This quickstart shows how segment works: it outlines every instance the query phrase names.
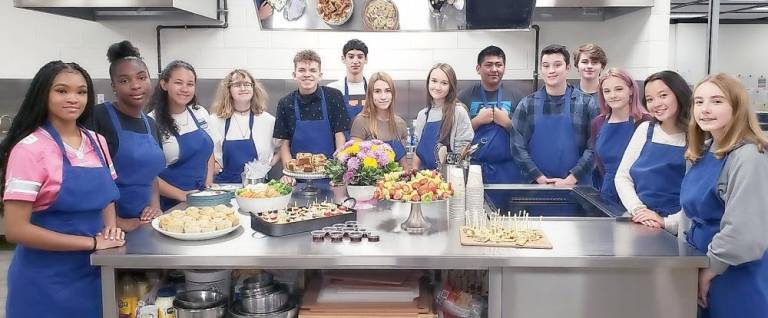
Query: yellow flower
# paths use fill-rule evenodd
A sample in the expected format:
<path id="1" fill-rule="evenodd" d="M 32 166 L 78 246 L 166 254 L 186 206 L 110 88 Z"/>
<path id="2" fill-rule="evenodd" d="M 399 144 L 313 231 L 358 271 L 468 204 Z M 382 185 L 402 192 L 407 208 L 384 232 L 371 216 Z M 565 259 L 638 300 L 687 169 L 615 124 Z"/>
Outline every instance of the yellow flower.
<path id="1" fill-rule="evenodd" d="M 376 151 L 374 150 L 378 149 L 379 146 L 377 145 L 372 145 L 371 147 L 371 151 Z"/>
<path id="2" fill-rule="evenodd" d="M 358 143 L 354 143 L 354 144 L 350 146 L 346 149 L 344 150 L 347 151 L 349 153 L 357 153 L 360 151 L 360 147 Z"/>
<path id="3" fill-rule="evenodd" d="M 363 161 L 363 165 L 366 167 L 373 168 L 377 168 L 378 165 L 376 159 L 375 159 L 371 157 L 366 157 Z"/>
<path id="4" fill-rule="evenodd" d="M 395 153 L 391 151 L 388 151 L 387 154 L 390 160 L 390 161 L 394 161 L 395 157 Z"/>

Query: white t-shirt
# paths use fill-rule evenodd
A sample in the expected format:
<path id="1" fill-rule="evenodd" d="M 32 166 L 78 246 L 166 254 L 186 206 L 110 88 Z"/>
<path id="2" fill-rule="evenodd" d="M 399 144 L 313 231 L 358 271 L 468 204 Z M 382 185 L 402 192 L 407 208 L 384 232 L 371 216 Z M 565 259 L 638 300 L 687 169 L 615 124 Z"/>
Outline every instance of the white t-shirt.
<path id="1" fill-rule="evenodd" d="M 360 107 L 364 106 L 365 97 L 366 91 L 364 82 L 361 81 L 357 83 L 347 82 L 349 90 L 349 102 L 351 106 L 361 105 Z M 344 95 L 344 85 L 345 81 L 343 77 L 342 79 L 328 84 L 327 86 L 338 89 Z"/>
<path id="2" fill-rule="evenodd" d="M 647 121 L 638 125 L 625 151 L 617 171 L 615 178 L 615 185 L 617 193 L 622 203 L 627 210 L 631 212 L 644 204 L 640 199 L 635 190 L 634 182 L 630 174 L 630 169 L 638 159 L 646 142 L 649 123 Z M 668 135 L 657 123 L 654 128 L 652 139 L 653 143 L 683 147 L 686 146 L 686 135 L 684 132 Z"/>
<path id="3" fill-rule="evenodd" d="M 254 122 L 251 128 L 253 132 L 253 142 L 256 148 L 259 160 L 265 162 L 271 162 L 277 147 L 275 139 L 272 138 L 275 121 L 275 117 L 267 112 L 263 112 L 254 116 Z M 242 114 L 235 112 L 232 117 L 229 129 L 226 136 L 226 140 L 243 140 L 248 138 L 249 132 L 248 126 L 249 120 L 249 114 Z M 223 145 L 225 130 L 226 119 L 213 115 L 210 118 L 210 125 L 215 132 L 218 138 L 214 140 L 215 144 L 214 151 L 216 161 L 224 168 L 223 153 Z"/>
<path id="4" fill-rule="evenodd" d="M 192 110 L 200 125 L 200 127 L 204 129 L 214 141 L 219 138 L 216 133 L 212 128 L 210 124 L 210 116 L 208 112 L 204 107 L 201 106 L 196 109 L 193 107 L 188 107 L 184 112 L 177 114 L 172 114 L 172 117 L 179 130 L 179 135 L 183 135 L 194 131 L 198 129 L 189 111 Z M 179 157 L 179 145 L 175 136 L 171 135 L 166 136 L 161 133 L 162 146 L 166 161 L 166 165 L 168 166 L 176 162 Z M 150 112 L 148 116 L 155 118 L 154 112 Z"/>

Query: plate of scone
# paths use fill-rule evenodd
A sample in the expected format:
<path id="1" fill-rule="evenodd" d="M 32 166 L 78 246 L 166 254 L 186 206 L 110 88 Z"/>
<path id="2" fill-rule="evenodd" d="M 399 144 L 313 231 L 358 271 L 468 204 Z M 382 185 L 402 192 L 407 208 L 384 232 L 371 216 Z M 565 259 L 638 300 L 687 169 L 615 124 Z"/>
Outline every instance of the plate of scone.
<path id="1" fill-rule="evenodd" d="M 219 205 L 212 207 L 189 207 L 183 210 L 174 210 L 157 218 L 152 221 L 152 227 L 159 232 L 167 236 L 182 240 L 203 240 L 216 238 L 227 234 L 235 230 L 240 227 L 240 218 L 231 207 L 223 205 Z"/>

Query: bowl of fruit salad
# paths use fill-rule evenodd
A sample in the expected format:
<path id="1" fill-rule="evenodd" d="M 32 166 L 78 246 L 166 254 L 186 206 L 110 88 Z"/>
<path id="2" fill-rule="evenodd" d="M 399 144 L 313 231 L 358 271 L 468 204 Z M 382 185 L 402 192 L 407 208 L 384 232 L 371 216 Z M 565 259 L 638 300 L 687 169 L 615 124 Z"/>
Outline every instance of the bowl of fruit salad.
<path id="1" fill-rule="evenodd" d="M 275 210 L 286 209 L 290 201 L 293 188 L 286 184 L 276 180 L 272 180 L 267 183 L 263 183 L 248 185 L 235 191 L 235 199 L 241 211 L 246 212 L 253 212 L 255 213 Z"/>
<path id="2" fill-rule="evenodd" d="M 434 170 L 423 170 L 419 171 L 411 170 L 390 173 L 384 176 L 383 180 L 379 181 L 374 195 L 375 199 L 417 203 L 415 202 L 426 203 L 444 201 L 453 195 L 453 189 L 450 183 L 444 180 L 440 174 Z"/>

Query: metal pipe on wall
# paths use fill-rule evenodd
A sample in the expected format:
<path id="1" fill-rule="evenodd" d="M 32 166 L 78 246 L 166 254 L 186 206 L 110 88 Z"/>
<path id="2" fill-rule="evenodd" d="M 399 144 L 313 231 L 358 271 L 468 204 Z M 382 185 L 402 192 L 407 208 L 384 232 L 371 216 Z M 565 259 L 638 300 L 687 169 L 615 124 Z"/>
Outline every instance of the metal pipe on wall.
<path id="1" fill-rule="evenodd" d="M 166 29 L 214 29 L 218 28 L 223 29 L 228 29 L 228 5 L 227 0 L 223 0 L 220 2 L 217 0 L 217 20 L 220 19 L 221 14 L 223 13 L 224 19 L 220 24 L 210 25 L 158 25 L 156 28 L 156 36 L 157 64 L 158 74 L 162 73 L 161 39 L 161 30 Z M 223 10 L 220 5 L 223 1 Z"/>
<path id="2" fill-rule="evenodd" d="M 534 57 L 535 57 L 533 69 L 533 86 L 535 92 L 538 86 L 538 80 L 539 74 L 538 70 L 539 58 L 540 36 L 540 26 L 534 23 L 531 27 L 535 33 L 535 40 Z"/>
<path id="3" fill-rule="evenodd" d="M 718 66 L 717 64 L 718 54 L 718 44 L 720 12 L 720 0 L 709 0 L 708 9 L 707 36 L 707 60 L 706 73 L 710 74 L 716 71 Z"/>

